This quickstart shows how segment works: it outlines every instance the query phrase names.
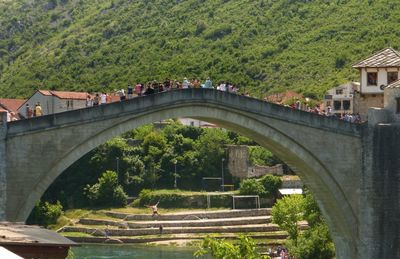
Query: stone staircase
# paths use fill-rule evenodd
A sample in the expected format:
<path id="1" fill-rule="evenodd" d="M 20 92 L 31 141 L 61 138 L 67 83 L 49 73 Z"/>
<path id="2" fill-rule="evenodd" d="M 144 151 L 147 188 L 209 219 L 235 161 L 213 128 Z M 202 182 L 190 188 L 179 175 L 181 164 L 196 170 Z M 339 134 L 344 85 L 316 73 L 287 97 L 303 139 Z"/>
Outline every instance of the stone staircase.
<path id="1" fill-rule="evenodd" d="M 251 210 L 234 210 L 191 212 L 185 212 L 169 214 L 164 214 L 152 217 L 150 214 L 127 214 L 110 211 L 105 212 L 109 219 L 99 219 L 81 218 L 78 223 L 73 226 L 65 226 L 59 231 L 67 237 L 77 242 L 96 243 L 108 242 L 125 243 L 139 243 L 181 239 L 188 239 L 192 240 L 201 239 L 210 234 L 225 238 L 236 238 L 239 233 L 244 233 L 259 239 L 281 240 L 286 238 L 287 234 L 279 230 L 277 226 L 271 223 L 270 209 L 255 209 Z M 85 233 L 80 238 L 70 233 Z"/>

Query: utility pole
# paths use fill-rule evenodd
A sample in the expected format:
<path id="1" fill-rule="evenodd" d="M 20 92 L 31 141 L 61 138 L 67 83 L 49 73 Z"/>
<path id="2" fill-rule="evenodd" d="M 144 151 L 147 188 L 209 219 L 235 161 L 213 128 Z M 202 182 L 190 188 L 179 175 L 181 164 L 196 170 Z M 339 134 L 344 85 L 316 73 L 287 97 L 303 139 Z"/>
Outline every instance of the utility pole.
<path id="1" fill-rule="evenodd" d="M 173 160 L 174 166 L 174 173 L 175 171 L 174 176 L 174 188 L 177 189 L 177 166 L 176 168 L 177 164 L 177 160 Z"/>
<path id="2" fill-rule="evenodd" d="M 118 176 L 119 174 L 119 157 L 117 157 L 116 160 L 116 170 Z"/>
<path id="3" fill-rule="evenodd" d="M 222 158 L 221 161 L 221 184 L 222 192 L 224 192 L 224 164 L 225 158 Z"/>

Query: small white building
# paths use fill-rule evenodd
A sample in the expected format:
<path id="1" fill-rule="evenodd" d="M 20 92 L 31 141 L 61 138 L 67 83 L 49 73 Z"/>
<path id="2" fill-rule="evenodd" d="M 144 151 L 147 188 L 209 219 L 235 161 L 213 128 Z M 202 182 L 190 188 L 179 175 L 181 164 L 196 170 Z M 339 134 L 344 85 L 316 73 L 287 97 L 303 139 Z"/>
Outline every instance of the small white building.
<path id="1" fill-rule="evenodd" d="M 26 106 L 28 103 L 32 110 L 38 102 L 41 104 L 42 110 L 43 115 L 57 113 L 86 107 L 86 99 L 89 93 L 83 92 L 75 92 L 57 91 L 41 90 L 37 90 L 18 110 L 19 113 L 26 118 L 27 116 L 27 111 Z"/>
<path id="2" fill-rule="evenodd" d="M 383 108 L 384 102 L 383 96 L 384 90 L 388 85 L 398 80 L 399 79 L 400 65 L 400 53 L 392 48 L 386 48 L 353 65 L 352 66 L 360 71 L 360 91 L 355 93 L 354 106 L 355 107 L 354 112 L 360 114 L 362 119 L 366 119 L 368 108 L 372 107 Z"/>
<path id="3" fill-rule="evenodd" d="M 188 126 L 198 127 L 207 128 L 215 128 L 218 127 L 214 124 L 209 123 L 207 122 L 194 119 L 188 118 L 180 118 L 178 119 L 183 125 Z"/>
<path id="4" fill-rule="evenodd" d="M 353 113 L 353 106 L 354 108 L 353 97 L 354 91 L 358 89 L 361 85 L 357 82 L 351 82 L 338 86 L 327 91 L 327 93 L 324 97 L 324 106 L 326 110 L 329 105 L 332 108 L 331 113 L 339 115 L 347 113 Z"/>

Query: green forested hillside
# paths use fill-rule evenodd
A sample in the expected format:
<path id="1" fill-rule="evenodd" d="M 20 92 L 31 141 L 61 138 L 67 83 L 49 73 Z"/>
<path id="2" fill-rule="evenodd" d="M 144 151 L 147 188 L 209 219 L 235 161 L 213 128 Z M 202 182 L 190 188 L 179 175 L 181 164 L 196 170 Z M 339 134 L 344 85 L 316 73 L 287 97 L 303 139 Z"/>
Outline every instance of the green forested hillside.
<path id="1" fill-rule="evenodd" d="M 0 0 L 0 97 L 27 97 L 37 88 L 64 90 L 112 90 L 137 81 L 162 80 L 167 77 L 181 80 L 185 77 L 198 77 L 202 79 L 210 75 L 215 81 L 227 80 L 235 83 L 256 95 L 288 89 L 292 89 L 311 94 L 321 94 L 327 89 L 345 81 L 358 79 L 358 72 L 351 68 L 351 64 L 382 48 L 389 46 L 400 49 L 400 10 L 398 0 L 151 0 Z"/>

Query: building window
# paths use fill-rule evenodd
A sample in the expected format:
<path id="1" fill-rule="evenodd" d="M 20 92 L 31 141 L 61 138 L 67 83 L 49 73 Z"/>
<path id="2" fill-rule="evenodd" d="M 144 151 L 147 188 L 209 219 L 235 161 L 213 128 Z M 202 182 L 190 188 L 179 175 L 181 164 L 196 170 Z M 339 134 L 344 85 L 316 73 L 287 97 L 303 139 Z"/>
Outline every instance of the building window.
<path id="1" fill-rule="evenodd" d="M 336 89 L 336 95 L 342 95 L 343 93 L 343 89 Z"/>
<path id="2" fill-rule="evenodd" d="M 396 98 L 396 113 L 400 113 L 400 98 Z"/>
<path id="3" fill-rule="evenodd" d="M 326 104 L 327 106 L 331 106 L 331 102 L 329 101 L 327 101 Z"/>
<path id="4" fill-rule="evenodd" d="M 67 109 L 71 108 L 72 110 L 73 108 L 73 100 L 68 100 L 66 101 Z"/>
<path id="5" fill-rule="evenodd" d="M 342 103 L 340 102 L 342 101 L 334 101 L 334 110 L 341 110 Z"/>
<path id="6" fill-rule="evenodd" d="M 368 72 L 367 75 L 367 86 L 377 86 L 377 72 Z"/>
<path id="7" fill-rule="evenodd" d="M 392 83 L 393 82 L 398 80 L 398 72 L 388 72 L 387 75 L 387 83 L 388 85 Z"/>
<path id="8" fill-rule="evenodd" d="M 350 110 L 350 101 L 348 100 L 343 100 L 343 110 Z"/>

